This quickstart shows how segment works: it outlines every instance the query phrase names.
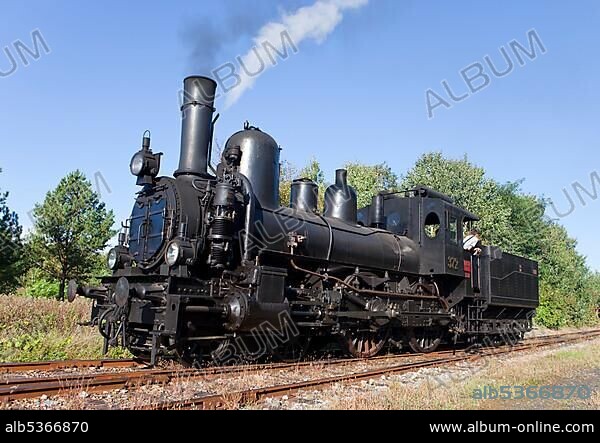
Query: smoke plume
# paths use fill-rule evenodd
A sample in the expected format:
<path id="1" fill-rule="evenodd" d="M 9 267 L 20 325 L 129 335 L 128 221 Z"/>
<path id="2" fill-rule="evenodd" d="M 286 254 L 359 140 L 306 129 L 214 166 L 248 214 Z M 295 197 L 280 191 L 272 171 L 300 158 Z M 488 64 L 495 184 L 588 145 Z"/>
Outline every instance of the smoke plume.
<path id="1" fill-rule="evenodd" d="M 253 46 L 246 54 L 238 58 L 239 65 L 243 65 L 245 69 L 238 69 L 235 86 L 229 89 L 225 101 L 225 108 L 229 107 L 236 103 L 245 92 L 252 87 L 260 75 L 278 63 L 273 63 L 275 50 L 279 55 L 291 49 L 286 44 L 297 49 L 304 40 L 311 40 L 320 44 L 332 33 L 343 18 L 343 14 L 346 10 L 357 9 L 366 5 L 369 0 L 317 0 L 314 4 L 298 8 L 295 12 L 288 14 L 283 14 L 279 21 L 270 22 L 263 26 L 253 40 Z M 281 36 L 285 36 L 294 43 L 291 45 Z"/>
<path id="2" fill-rule="evenodd" d="M 205 75 L 210 74 L 220 61 L 220 57 L 243 39 L 253 35 L 273 13 L 272 9 L 260 2 L 250 10 L 246 8 L 236 8 L 234 4 L 231 9 L 226 11 L 226 15 L 222 17 L 208 16 L 190 19 L 183 27 L 180 32 L 180 37 L 189 52 L 189 68 L 191 72 L 198 73 Z"/>

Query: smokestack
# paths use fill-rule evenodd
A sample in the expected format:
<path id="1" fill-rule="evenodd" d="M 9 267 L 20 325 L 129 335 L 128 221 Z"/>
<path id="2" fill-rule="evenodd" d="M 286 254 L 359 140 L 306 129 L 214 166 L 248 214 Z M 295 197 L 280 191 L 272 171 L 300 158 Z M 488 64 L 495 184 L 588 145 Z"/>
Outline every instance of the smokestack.
<path id="1" fill-rule="evenodd" d="M 208 162 L 208 151 L 210 147 L 212 134 L 212 118 L 214 110 L 214 99 L 217 85 L 215 81 L 206 77 L 192 76 L 184 79 L 184 86 L 182 112 L 182 127 L 180 160 L 179 167 L 173 176 L 186 175 L 193 175 L 203 177 L 209 177 L 207 170 Z"/>

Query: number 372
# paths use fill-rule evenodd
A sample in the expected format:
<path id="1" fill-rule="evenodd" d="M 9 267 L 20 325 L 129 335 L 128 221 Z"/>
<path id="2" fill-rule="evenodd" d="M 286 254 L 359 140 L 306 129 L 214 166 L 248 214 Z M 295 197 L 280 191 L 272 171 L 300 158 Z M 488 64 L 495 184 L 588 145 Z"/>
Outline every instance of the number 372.
<path id="1" fill-rule="evenodd" d="M 459 262 L 458 258 L 450 256 L 449 256 L 447 260 L 447 264 L 448 268 L 454 270 L 458 270 L 459 268 Z"/>

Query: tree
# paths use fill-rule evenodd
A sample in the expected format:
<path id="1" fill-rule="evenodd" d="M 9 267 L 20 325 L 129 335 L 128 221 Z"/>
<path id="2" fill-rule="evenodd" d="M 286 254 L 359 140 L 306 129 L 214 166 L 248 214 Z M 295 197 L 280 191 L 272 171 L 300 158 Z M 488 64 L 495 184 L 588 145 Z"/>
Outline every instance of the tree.
<path id="1" fill-rule="evenodd" d="M 513 183 L 508 183 L 499 187 L 499 194 L 501 203 L 510 209 L 510 216 L 508 220 L 510 230 L 514 233 L 505 239 L 503 247 L 515 254 L 532 258 L 538 260 L 542 258 L 539 254 L 543 251 L 544 245 L 544 240 L 549 234 L 548 230 L 551 224 L 548 218 L 545 217 L 546 205 L 546 201 L 542 198 L 530 195 L 523 194 L 520 188 L 521 181 Z"/>
<path id="2" fill-rule="evenodd" d="M 356 189 L 358 200 L 358 207 L 361 208 L 371 203 L 372 197 L 381 191 L 385 190 L 396 191 L 398 188 L 398 177 L 386 163 L 374 165 L 366 165 L 354 162 L 344 164 L 348 172 L 348 183 Z"/>
<path id="3" fill-rule="evenodd" d="M 107 211 L 104 204 L 99 201 L 99 197 L 92 189 L 92 185 L 80 171 L 75 171 L 63 178 L 55 190 L 48 192 L 43 203 L 35 206 L 33 213 L 35 220 L 34 230 L 30 240 L 30 249 L 31 255 L 45 275 L 59 281 L 58 300 L 64 300 L 65 286 L 69 279 L 86 276 L 97 267 L 98 255 L 106 246 L 111 237 L 116 233 L 112 228 L 114 221 L 113 211 Z"/>
<path id="4" fill-rule="evenodd" d="M 292 164 L 287 161 L 284 161 L 281 163 L 280 172 L 279 193 L 280 205 L 284 207 L 288 207 L 290 203 L 291 189 L 291 185 L 296 175 L 296 170 Z"/>
<path id="5" fill-rule="evenodd" d="M 22 228 L 19 223 L 17 214 L 9 209 L 7 205 L 8 192 L 0 193 L 0 294 L 12 292 L 18 285 L 18 280 L 24 270 L 23 245 L 21 240 Z"/>
<path id="6" fill-rule="evenodd" d="M 595 310 L 596 318 L 597 321 L 600 320 L 600 272 L 593 272 L 589 277 L 588 282 L 588 286 L 593 298 L 593 302 Z"/>
<path id="7" fill-rule="evenodd" d="M 313 157 L 304 168 L 300 171 L 299 176 L 301 178 L 307 178 L 313 181 L 319 185 L 325 185 L 325 175 L 317 159 Z"/>

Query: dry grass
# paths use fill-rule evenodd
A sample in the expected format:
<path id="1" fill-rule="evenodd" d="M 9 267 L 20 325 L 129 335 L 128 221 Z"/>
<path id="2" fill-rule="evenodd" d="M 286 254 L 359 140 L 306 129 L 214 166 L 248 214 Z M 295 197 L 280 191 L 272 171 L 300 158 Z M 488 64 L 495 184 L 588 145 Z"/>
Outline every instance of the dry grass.
<path id="1" fill-rule="evenodd" d="M 75 358 L 96 358 L 100 356 L 102 341 L 98 332 L 95 328 L 78 326 L 78 323 L 89 320 L 91 306 L 89 301 L 84 299 L 78 299 L 73 303 L 58 302 L 54 300 L 17 296 L 0 295 L 0 361 L 18 361 L 51 360 Z"/>
<path id="2" fill-rule="evenodd" d="M 600 410 L 600 391 L 598 390 L 597 390 L 593 392 L 591 397 L 589 401 L 590 409 L 596 410 Z"/>
<path id="3" fill-rule="evenodd" d="M 574 349 L 552 351 L 541 357 L 534 355 L 488 360 L 469 374 L 464 372 L 453 381 L 442 384 L 429 378 L 423 383 L 392 382 L 387 389 L 344 395 L 343 389 L 327 407 L 332 409 L 516 409 L 569 409 L 573 408 L 600 409 L 600 395 L 597 385 L 590 399 L 552 400 L 479 400 L 473 398 L 473 391 L 489 385 L 497 389 L 501 386 L 579 385 L 594 382 L 600 367 L 600 340 Z"/>

